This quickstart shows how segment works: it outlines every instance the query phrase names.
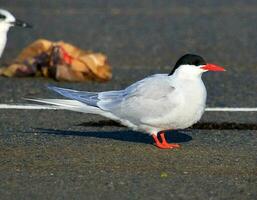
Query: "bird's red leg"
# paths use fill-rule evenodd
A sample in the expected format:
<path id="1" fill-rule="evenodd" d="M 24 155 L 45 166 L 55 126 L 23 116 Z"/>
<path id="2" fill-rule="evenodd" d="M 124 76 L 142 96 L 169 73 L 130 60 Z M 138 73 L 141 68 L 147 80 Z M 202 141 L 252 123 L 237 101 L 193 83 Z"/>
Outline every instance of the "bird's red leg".
<path id="1" fill-rule="evenodd" d="M 155 144 L 158 148 L 165 149 L 169 149 L 171 148 L 167 146 L 160 142 L 157 136 L 156 135 L 152 135 L 153 138 L 155 142 Z"/>
<path id="2" fill-rule="evenodd" d="M 163 132 L 161 133 L 160 134 L 162 141 L 162 145 L 166 146 L 170 148 L 178 148 L 181 146 L 179 144 L 175 144 L 175 143 L 172 144 L 167 142 L 165 137 L 165 133 Z"/>

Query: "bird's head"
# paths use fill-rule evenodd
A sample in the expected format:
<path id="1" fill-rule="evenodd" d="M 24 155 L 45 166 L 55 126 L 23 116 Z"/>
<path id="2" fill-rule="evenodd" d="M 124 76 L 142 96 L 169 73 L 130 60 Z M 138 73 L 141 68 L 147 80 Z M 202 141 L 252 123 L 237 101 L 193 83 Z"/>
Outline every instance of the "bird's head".
<path id="1" fill-rule="evenodd" d="M 174 67 L 169 75 L 178 74 L 185 76 L 196 76 L 194 77 L 201 76 L 202 72 L 213 71 L 224 71 L 226 70 L 222 67 L 215 64 L 211 64 L 206 62 L 201 56 L 192 54 L 187 54 L 183 56 L 176 62 L 176 63 Z"/>
<path id="2" fill-rule="evenodd" d="M 29 24 L 25 22 L 15 18 L 9 11 L 2 9 L 0 9 L 0 30 L 4 31 L 8 31 L 10 27 L 15 26 L 23 27 L 24 28 L 29 28 L 33 27 Z"/>

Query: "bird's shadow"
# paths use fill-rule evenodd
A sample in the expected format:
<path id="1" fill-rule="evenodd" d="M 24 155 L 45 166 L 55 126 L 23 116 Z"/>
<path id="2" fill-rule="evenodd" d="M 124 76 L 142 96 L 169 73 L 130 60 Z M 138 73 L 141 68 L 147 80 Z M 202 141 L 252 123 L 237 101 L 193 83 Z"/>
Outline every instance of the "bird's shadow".
<path id="1" fill-rule="evenodd" d="M 140 132 L 126 130 L 122 131 L 85 131 L 65 130 L 48 129 L 42 128 L 37 128 L 35 129 L 39 132 L 38 133 L 54 135 L 62 136 L 66 136 L 87 137 L 102 138 L 107 139 L 105 138 L 116 140 L 129 142 L 138 143 L 151 144 L 153 143 L 153 139 L 148 135 L 147 134 L 143 134 Z M 177 131 L 173 131 L 166 134 L 166 138 L 168 142 L 173 143 L 183 143 L 192 140 L 192 137 L 186 134 Z"/>
<path id="2" fill-rule="evenodd" d="M 255 123 L 245 123 L 227 122 L 219 122 L 221 123 L 215 122 L 199 122 L 188 128 L 189 129 L 209 130 L 257 130 L 257 124 Z M 76 126 L 93 127 L 114 126 L 119 127 L 125 127 L 117 122 L 110 120 L 101 120 L 99 121 L 94 121 L 84 122 L 76 125 Z"/>
<path id="3" fill-rule="evenodd" d="M 73 136 L 84 137 L 105 138 L 116 140 L 129 142 L 140 143 L 144 143 L 146 144 L 153 143 L 153 139 L 149 135 L 134 131 L 127 130 L 117 131 L 87 131 L 65 130 L 48 129 L 42 128 L 35 128 L 40 133 L 62 136 Z M 242 130 L 257 130 L 257 125 L 255 124 L 226 123 L 203 122 L 194 125 L 189 129 L 200 129 L 211 130 L 215 129 L 226 130 L 235 130 L 233 129 Z M 166 131 L 166 138 L 169 143 L 183 143 L 191 141 L 192 137 L 180 131 Z M 102 120 L 95 122 L 96 121 L 83 122 L 74 126 L 91 127 L 97 127 L 95 128 L 104 127 L 125 127 L 120 124 L 114 121 L 110 120 Z"/>

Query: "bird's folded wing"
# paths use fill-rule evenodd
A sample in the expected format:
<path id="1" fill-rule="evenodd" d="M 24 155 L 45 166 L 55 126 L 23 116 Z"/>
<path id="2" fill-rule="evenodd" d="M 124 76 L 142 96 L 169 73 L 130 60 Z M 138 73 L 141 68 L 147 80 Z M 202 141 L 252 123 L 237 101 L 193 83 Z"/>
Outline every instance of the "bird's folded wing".
<path id="1" fill-rule="evenodd" d="M 110 93 L 108 92 L 104 94 L 101 93 L 101 98 L 97 105 L 103 110 L 111 112 L 117 116 L 124 119 L 129 119 L 134 122 L 143 121 L 153 117 L 160 117 L 162 116 L 176 106 L 176 96 L 174 96 L 174 101 L 170 101 L 171 97 L 175 90 L 174 86 L 171 86 L 166 76 L 162 76 L 158 77 L 154 76 L 140 81 L 132 85 L 121 92 L 117 93 Z M 105 98 L 110 95 L 112 98 Z"/>
<path id="2" fill-rule="evenodd" d="M 118 118 L 131 120 L 132 122 L 146 121 L 152 118 L 161 117 L 168 111 L 176 107 L 177 101 L 177 95 L 173 95 L 176 88 L 171 85 L 167 75 L 154 75 L 142 80 L 135 83 L 123 90 L 115 91 L 99 92 L 101 93 L 93 92 L 89 92 L 79 91 L 68 89 L 51 86 L 48 88 L 66 97 L 86 104 L 92 106 L 99 108 L 104 111 L 114 114 Z"/>
<path id="3" fill-rule="evenodd" d="M 91 106 L 97 107 L 98 97 L 98 93 L 96 92 L 88 92 L 80 91 L 69 89 L 52 86 L 48 86 L 49 89 L 54 91 L 68 98 L 79 101 L 80 102 L 84 103 Z"/>

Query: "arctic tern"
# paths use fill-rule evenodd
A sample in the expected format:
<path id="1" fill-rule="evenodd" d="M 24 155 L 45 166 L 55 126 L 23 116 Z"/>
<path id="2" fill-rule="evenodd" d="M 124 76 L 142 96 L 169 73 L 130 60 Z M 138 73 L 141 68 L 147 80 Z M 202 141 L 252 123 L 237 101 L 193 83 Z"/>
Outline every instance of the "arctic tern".
<path id="1" fill-rule="evenodd" d="M 180 144 L 171 144 L 166 141 L 164 131 L 169 130 L 184 129 L 189 127 L 199 121 L 205 110 L 207 93 L 206 89 L 201 77 L 204 72 L 211 71 L 225 71 L 225 69 L 217 65 L 208 63 L 199 55 L 187 54 L 179 59 L 172 70 L 169 74 L 156 74 L 143 79 L 133 84 L 122 90 L 115 91 L 95 92 L 80 91 L 50 86 L 49 89 L 54 91 L 69 99 L 30 99 L 30 100 L 59 106 L 64 109 L 85 113 L 97 114 L 116 121 L 134 130 L 140 131 L 148 133 L 152 136 L 156 146 L 163 149 L 179 148 Z M 160 133 L 160 139 L 158 136 Z"/>

